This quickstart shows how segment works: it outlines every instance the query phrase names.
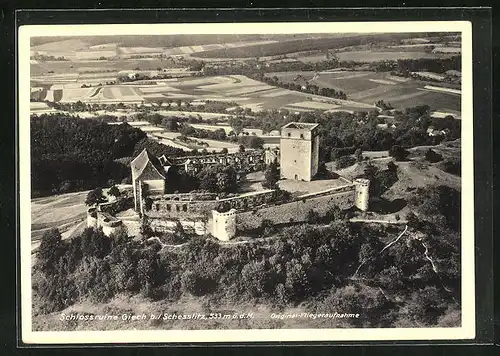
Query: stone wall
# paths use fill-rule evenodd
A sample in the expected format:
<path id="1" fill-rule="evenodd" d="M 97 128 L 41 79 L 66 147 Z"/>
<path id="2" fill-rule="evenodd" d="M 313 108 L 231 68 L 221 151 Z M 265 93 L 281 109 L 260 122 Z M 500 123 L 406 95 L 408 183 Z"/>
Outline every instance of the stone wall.
<path id="1" fill-rule="evenodd" d="M 280 167 L 281 177 L 288 179 L 310 181 L 312 176 L 311 175 L 312 143 L 310 140 L 290 138 L 283 138 L 282 136 L 280 144 Z"/>
<path id="2" fill-rule="evenodd" d="M 116 230 L 122 226 L 122 221 L 107 213 L 98 211 L 97 214 L 97 227 L 103 229 L 104 234 L 108 236 L 115 232 Z"/>
<path id="3" fill-rule="evenodd" d="M 190 219 L 186 218 L 179 219 L 167 218 L 152 218 L 148 217 L 147 222 L 150 228 L 155 232 L 165 233 L 168 232 L 174 232 L 178 227 L 180 225 L 184 231 L 189 234 L 204 235 L 209 232 L 208 222 L 207 218 Z"/>
<path id="4" fill-rule="evenodd" d="M 244 231 L 254 229 L 260 227 L 262 221 L 266 219 L 271 221 L 275 224 L 281 224 L 293 222 L 302 222 L 307 220 L 308 213 L 312 210 L 317 212 L 322 216 L 331 208 L 335 205 L 342 209 L 348 209 L 355 205 L 355 191 L 353 186 L 348 186 L 350 187 L 323 195 L 317 195 L 288 203 L 272 206 L 265 207 L 251 211 L 238 213 L 236 221 L 238 230 Z"/>
<path id="5" fill-rule="evenodd" d="M 247 210 L 265 204 L 271 203 L 275 199 L 276 191 L 272 190 L 261 191 L 263 192 L 245 194 L 223 199 L 215 199 L 217 195 L 213 194 L 192 195 L 190 194 L 171 194 L 155 197 L 150 197 L 151 201 L 151 208 L 143 210 L 145 215 L 152 218 L 172 218 L 177 219 L 186 218 L 197 219 L 211 215 L 211 211 L 224 207 L 224 210 L 236 209 L 239 210 Z"/>

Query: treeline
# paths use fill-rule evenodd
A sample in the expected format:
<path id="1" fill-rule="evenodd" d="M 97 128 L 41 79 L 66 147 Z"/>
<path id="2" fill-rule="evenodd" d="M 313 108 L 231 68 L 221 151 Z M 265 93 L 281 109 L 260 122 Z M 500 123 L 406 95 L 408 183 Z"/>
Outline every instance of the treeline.
<path id="1" fill-rule="evenodd" d="M 407 59 L 391 60 L 374 62 L 369 65 L 369 69 L 378 72 L 394 72 L 394 74 L 409 77 L 411 72 L 425 71 L 442 74 L 449 70 L 454 70 L 461 71 L 461 55 L 445 58 L 429 58 Z"/>
<path id="2" fill-rule="evenodd" d="M 63 56 L 58 56 L 58 57 L 50 55 L 41 54 L 37 54 L 33 56 L 32 55 L 30 59 L 31 59 L 39 61 L 68 61 L 68 59 Z"/>
<path id="3" fill-rule="evenodd" d="M 279 42 L 240 47 L 217 49 L 194 53 L 192 56 L 200 58 L 243 58 L 284 55 L 283 54 L 316 50 L 324 50 L 366 44 L 373 42 L 388 41 L 396 41 L 400 39 L 409 38 L 410 34 L 376 34 L 372 35 L 359 35 L 331 38 L 321 38 L 288 40 L 284 40 Z"/>
<path id="4" fill-rule="evenodd" d="M 444 73 L 449 70 L 454 70 L 461 71 L 461 55 L 457 55 L 452 57 L 442 58 L 423 58 L 392 60 L 384 60 L 369 62 L 348 60 L 350 61 L 342 61 L 335 59 L 327 59 L 313 63 L 302 62 L 298 61 L 294 62 L 283 62 L 265 63 L 250 59 L 243 62 L 229 63 L 219 63 L 215 66 L 206 65 L 202 73 L 198 73 L 199 76 L 236 75 L 243 75 L 255 77 L 261 77 L 267 73 L 279 72 L 302 71 L 309 71 L 316 72 L 334 69 L 357 70 L 366 70 L 378 72 L 391 72 L 395 75 L 410 77 L 410 72 L 417 71 L 426 71 L 438 73 Z"/>
<path id="5" fill-rule="evenodd" d="M 392 146 L 397 145 L 407 148 L 424 145 L 436 145 L 445 140 L 454 140 L 461 137 L 461 122 L 452 117 L 440 118 L 430 118 L 430 106 L 422 105 L 393 112 L 393 118 L 379 117 L 379 112 L 375 109 L 369 112 L 361 111 L 352 114 L 348 112 L 312 112 L 294 113 L 287 110 L 265 110 L 254 113 L 253 117 L 245 116 L 232 119 L 228 122 L 236 133 L 242 132 L 244 128 L 262 129 L 265 134 L 278 129 L 290 122 L 300 122 L 319 123 L 320 145 L 320 160 L 326 162 L 333 159 L 332 150 L 336 150 L 340 156 L 351 154 L 358 148 L 365 150 L 389 150 Z M 436 130 L 446 130 L 446 135 L 434 136 L 429 136 L 427 129 L 432 126 Z M 395 125 L 395 129 L 377 126 L 379 124 Z M 389 107 L 387 103 L 379 102 L 378 104 L 387 108 Z"/>
<path id="6" fill-rule="evenodd" d="M 347 100 L 347 95 L 342 91 L 338 91 L 334 89 L 325 87 L 321 88 L 316 85 L 312 84 L 307 84 L 303 86 L 295 83 L 284 82 L 280 81 L 277 76 L 269 77 L 260 75 L 253 78 L 254 79 L 260 80 L 270 85 L 281 87 L 286 89 L 298 91 L 306 93 L 328 97 L 333 98 Z"/>
<path id="7" fill-rule="evenodd" d="M 213 240 L 197 237 L 190 240 L 187 246 L 171 251 L 163 250 L 155 243 L 149 245 L 126 239 L 126 232 L 119 232 L 108 238 L 100 231 L 87 229 L 80 236 L 62 242 L 58 231 L 50 231 L 43 236 L 33 274 L 35 313 L 47 313 L 61 310 L 81 301 L 89 300 L 94 303 L 105 303 L 119 293 L 140 294 L 149 298 L 174 302 L 185 296 L 203 297 L 213 309 L 220 308 L 222 302 L 226 305 L 239 305 L 243 302 L 265 304 L 279 309 L 301 305 L 311 312 L 337 311 L 342 312 L 363 311 L 363 318 L 344 320 L 341 326 L 376 327 L 417 327 L 450 324 L 457 326 L 460 321 L 459 304 L 455 302 L 460 285 L 459 245 L 450 244 L 453 240 L 447 230 L 439 230 L 438 234 L 431 235 L 420 229 L 421 240 L 415 240 L 408 236 L 417 230 L 413 227 L 397 246 L 380 253 L 384 246 L 382 239 L 388 240 L 400 233 L 400 228 L 350 224 L 339 219 L 323 227 L 304 224 L 274 232 L 278 239 L 268 241 L 265 248 L 258 243 L 223 247 Z M 430 246 L 429 255 L 439 262 L 439 276 L 434 272 L 424 252 L 422 245 Z M 444 282 L 450 292 L 443 287 Z"/>
<path id="8" fill-rule="evenodd" d="M 109 125 L 102 121 L 76 118 L 62 114 L 57 114 L 45 115 L 31 117 L 31 175 L 33 197 L 89 189 L 98 186 L 107 186 L 120 182 L 130 175 L 130 168 L 117 160 L 126 157 L 135 157 L 143 148 L 147 148 L 160 155 L 164 153 L 170 156 L 185 155 L 182 150 L 154 143 L 148 140 L 145 133 L 138 129 L 126 124 L 122 125 Z"/>

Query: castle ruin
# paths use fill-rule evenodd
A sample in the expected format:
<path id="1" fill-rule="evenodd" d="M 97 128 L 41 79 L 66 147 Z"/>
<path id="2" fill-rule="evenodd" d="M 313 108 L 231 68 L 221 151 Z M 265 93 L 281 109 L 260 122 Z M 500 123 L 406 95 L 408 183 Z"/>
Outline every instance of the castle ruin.
<path id="1" fill-rule="evenodd" d="M 218 154 L 198 156 L 168 158 L 164 156 L 156 157 L 145 149 L 131 162 L 132 181 L 135 210 L 152 230 L 158 232 L 172 231 L 180 226 L 188 233 L 200 235 L 210 234 L 222 241 L 229 241 L 240 231 L 258 229 L 265 219 L 275 224 L 283 224 L 306 221 L 311 210 L 323 215 L 335 205 L 343 210 L 355 207 L 363 211 L 368 210 L 370 180 L 358 178 L 352 181 L 342 177 L 339 179 L 343 184 L 330 189 L 297 196 L 288 200 L 280 200 L 280 189 L 269 189 L 241 194 L 234 194 L 223 198 L 215 193 L 196 192 L 167 194 L 165 189 L 176 182 L 169 182 L 169 175 L 173 167 L 181 167 L 189 174 L 194 174 L 207 165 L 218 164 L 233 164 L 237 169 L 256 170 L 261 168 L 260 164 L 275 162 L 279 162 L 282 178 L 310 182 L 318 170 L 318 159 L 319 147 L 318 124 L 300 123 L 292 122 L 282 127 L 280 149 L 254 150 L 229 154 Z M 107 231 L 120 224 L 105 214 L 94 210 L 92 216 L 101 216 L 102 223 L 89 216 L 89 222 L 93 225 L 108 226 Z"/>

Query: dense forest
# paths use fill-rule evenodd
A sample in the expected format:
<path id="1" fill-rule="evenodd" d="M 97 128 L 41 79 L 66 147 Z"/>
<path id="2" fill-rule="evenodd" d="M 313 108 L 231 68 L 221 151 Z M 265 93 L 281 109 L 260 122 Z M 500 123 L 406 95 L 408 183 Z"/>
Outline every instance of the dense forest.
<path id="1" fill-rule="evenodd" d="M 376 109 L 369 112 L 360 111 L 353 114 L 346 112 L 306 112 L 296 114 L 283 109 L 279 110 L 265 110 L 256 113 L 252 116 L 242 116 L 232 119 L 228 122 L 236 133 L 240 132 L 245 128 L 251 128 L 262 129 L 265 133 L 278 130 L 287 123 L 296 121 L 301 122 L 319 123 L 320 145 L 320 160 L 329 161 L 333 159 L 331 152 L 335 149 L 340 155 L 351 154 L 358 148 L 365 150 L 388 150 L 394 145 L 399 145 L 408 148 L 423 145 L 436 145 L 445 140 L 454 140 L 460 138 L 461 132 L 461 122 L 452 117 L 440 118 L 439 119 L 430 117 L 430 106 L 425 105 L 394 112 L 394 119 L 379 117 L 379 113 Z M 430 127 L 439 130 L 448 130 L 447 135 L 437 136 L 429 136 L 426 130 Z M 396 127 L 392 129 L 382 128 L 378 124 L 390 124 L 394 123 Z"/>
<path id="2" fill-rule="evenodd" d="M 442 187 L 420 191 L 421 197 L 411 202 L 415 214 L 408 216 L 409 228 L 400 241 L 390 248 L 381 251 L 403 231 L 402 227 L 380 226 L 348 223 L 340 217 L 325 225 L 302 224 L 269 231 L 271 238 L 264 247 L 259 242 L 224 247 L 212 240 L 193 236 L 183 248 L 163 249 L 156 243 L 128 239 L 125 230 L 108 237 L 98 230 L 86 229 L 82 234 L 68 241 L 62 241 L 58 230 L 51 230 L 43 236 L 33 273 L 35 315 L 61 310 L 78 302 L 104 303 L 120 293 L 133 294 L 141 293 L 146 298 L 174 302 L 185 295 L 202 298 L 215 308 L 246 302 L 264 304 L 283 309 L 300 307 L 312 312 L 336 311 L 341 312 L 359 312 L 363 318 L 346 320 L 343 326 L 386 327 L 458 326 L 460 321 L 460 240 L 455 219 L 461 212 L 456 204 L 459 193 Z M 433 206 L 429 207 L 426 201 L 433 201 Z M 321 327 L 329 327 L 326 320 Z"/>
<path id="3" fill-rule="evenodd" d="M 290 40 L 277 43 L 271 43 L 240 47 L 217 49 L 194 53 L 192 56 L 200 58 L 243 58 L 284 55 L 283 54 L 315 50 L 321 50 L 368 44 L 372 42 L 395 41 L 412 37 L 410 34 L 401 33 L 393 34 L 362 34 L 346 35 L 333 38 L 332 37 Z"/>
<path id="4" fill-rule="evenodd" d="M 158 144 L 147 139 L 146 134 L 140 130 L 127 125 L 109 125 L 104 122 L 97 120 L 80 119 L 63 114 L 44 115 L 31 117 L 31 155 L 32 193 L 33 197 L 89 189 L 99 186 L 110 186 L 115 183 L 119 183 L 130 175 L 130 167 L 118 160 L 125 157 L 135 157 L 143 148 L 147 148 L 156 154 L 165 154 L 169 156 L 185 155 L 183 150 Z"/>

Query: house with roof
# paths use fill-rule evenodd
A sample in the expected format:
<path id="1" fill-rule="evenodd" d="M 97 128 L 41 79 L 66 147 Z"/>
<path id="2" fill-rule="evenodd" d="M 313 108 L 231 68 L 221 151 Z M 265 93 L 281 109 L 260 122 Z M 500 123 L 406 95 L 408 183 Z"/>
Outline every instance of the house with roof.
<path id="1" fill-rule="evenodd" d="M 131 162 L 131 171 L 135 205 L 135 209 L 138 210 L 138 204 L 140 203 L 142 195 L 145 191 L 150 195 L 164 194 L 165 190 L 165 183 L 168 171 L 172 167 L 168 165 L 164 166 L 158 158 L 150 153 L 146 148 Z M 163 156 L 162 159 L 166 157 Z"/>

